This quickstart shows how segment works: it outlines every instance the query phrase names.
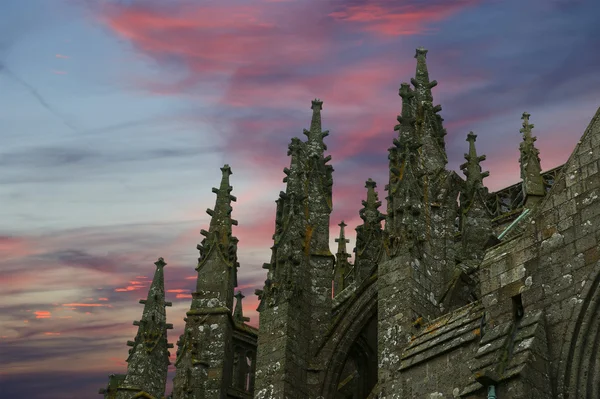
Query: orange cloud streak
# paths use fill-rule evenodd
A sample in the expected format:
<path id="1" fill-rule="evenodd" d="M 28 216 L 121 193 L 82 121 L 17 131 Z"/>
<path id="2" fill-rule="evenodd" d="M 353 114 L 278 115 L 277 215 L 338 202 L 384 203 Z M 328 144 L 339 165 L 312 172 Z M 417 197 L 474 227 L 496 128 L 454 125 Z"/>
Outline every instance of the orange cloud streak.
<path id="1" fill-rule="evenodd" d="M 34 314 L 36 315 L 36 319 L 49 318 L 51 317 L 51 312 L 47 311 L 35 311 Z"/>

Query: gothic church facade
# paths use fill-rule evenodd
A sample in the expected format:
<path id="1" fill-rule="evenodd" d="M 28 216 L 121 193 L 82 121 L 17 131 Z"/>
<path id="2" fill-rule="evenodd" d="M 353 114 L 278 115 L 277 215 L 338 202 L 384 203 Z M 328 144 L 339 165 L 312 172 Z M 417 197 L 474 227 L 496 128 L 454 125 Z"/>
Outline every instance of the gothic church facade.
<path id="1" fill-rule="evenodd" d="M 382 213 L 376 182 L 368 179 L 360 216 L 363 223 L 357 227 L 354 263 L 350 263 L 344 224 L 342 220 L 335 255 L 329 248 L 333 179 L 321 124 L 322 100 L 312 100 L 312 119 L 304 141 L 293 137 L 289 146 L 290 166 L 284 169 L 286 187 L 277 200 L 271 260 L 263 265 L 267 277 L 259 295 L 260 330 L 247 325 L 241 308 L 242 294 L 233 295 L 237 282 L 237 239 L 233 236 L 231 168 L 224 165 L 214 209 L 206 210 L 212 218 L 208 230 L 201 230 L 196 288 L 177 346 L 173 392 L 168 397 L 176 399 L 214 399 L 237 398 L 276 399 L 455 398 L 600 399 L 600 108 L 593 118 L 566 164 L 543 172 L 528 113 L 522 115 L 520 154 L 521 182 L 491 194 L 486 188 L 481 164 L 486 158 L 476 152 L 476 134 L 468 133 L 465 163 L 460 166 L 465 178 L 448 169 L 441 106 L 433 104 L 432 90 L 438 82 L 430 80 L 426 62 L 427 49 L 416 49 L 416 76 L 400 87 L 402 111 L 394 130 L 398 132 L 389 151 L 389 180 L 385 186 L 386 206 Z M 167 330 L 173 326 L 165 321 L 164 260 L 160 258 L 147 296 L 135 339 L 130 341 L 127 374 L 111 375 L 107 388 L 101 390 L 105 398 L 164 398 L 169 360 Z"/>

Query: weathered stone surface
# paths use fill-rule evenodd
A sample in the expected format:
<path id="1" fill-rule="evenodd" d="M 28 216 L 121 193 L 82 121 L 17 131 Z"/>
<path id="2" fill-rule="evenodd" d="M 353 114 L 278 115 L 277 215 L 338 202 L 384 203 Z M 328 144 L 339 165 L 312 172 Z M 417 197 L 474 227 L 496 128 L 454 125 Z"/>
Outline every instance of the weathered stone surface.
<path id="1" fill-rule="evenodd" d="M 523 113 L 523 140 L 519 148 L 522 181 L 490 194 L 483 184 L 482 155 L 476 154 L 474 133 L 468 134 L 469 150 L 461 166 L 467 180 L 446 169 L 445 134 L 439 106 L 434 106 L 425 49 L 418 48 L 416 77 L 401 85 L 402 110 L 389 156 L 386 215 L 381 215 L 374 181 L 367 181 L 367 197 L 359 214 L 364 223 L 358 227 L 355 264 L 349 264 L 343 221 L 335 258 L 329 250 L 332 173 L 323 138 L 329 133 L 321 130 L 322 100 L 313 100 L 310 129 L 304 131 L 308 141 L 293 138 L 289 147 L 290 167 L 284 169 L 286 188 L 277 199 L 274 240 L 264 288 L 256 291 L 260 301 L 260 331 L 245 325 L 240 292 L 234 297 L 237 265 L 237 240 L 232 235 L 230 169 L 225 165 L 214 211 L 209 231 L 202 231 L 197 286 L 178 346 L 173 398 L 247 398 L 274 399 L 455 398 L 600 399 L 600 108 L 566 164 L 542 173 L 528 113 Z M 166 335 L 148 335 L 155 318 L 164 329 L 164 292 L 161 266 L 157 261 L 157 271 L 131 355 L 127 375 L 111 375 L 104 398 L 162 397 L 164 390 Z"/>

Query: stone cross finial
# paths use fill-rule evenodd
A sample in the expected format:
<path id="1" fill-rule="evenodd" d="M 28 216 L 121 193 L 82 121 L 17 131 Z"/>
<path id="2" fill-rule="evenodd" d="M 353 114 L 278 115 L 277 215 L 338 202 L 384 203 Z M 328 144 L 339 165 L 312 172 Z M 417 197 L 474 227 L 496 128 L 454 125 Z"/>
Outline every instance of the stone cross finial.
<path id="1" fill-rule="evenodd" d="M 165 261 L 164 262 L 164 258 L 160 257 L 159 257 L 157 261 L 154 263 L 157 267 L 163 267 L 167 265 Z"/>
<path id="2" fill-rule="evenodd" d="M 351 256 L 346 252 L 346 246 L 345 244 L 350 242 L 350 240 L 345 238 L 345 227 L 347 226 L 343 220 L 338 225 L 340 228 L 340 233 L 339 238 L 335 238 L 335 242 L 339 243 L 338 248 L 338 255 L 340 254 L 344 254 L 348 255 L 345 257 L 347 257 Z"/>
<path id="3" fill-rule="evenodd" d="M 236 303 L 234 311 L 234 320 L 235 320 L 241 323 L 248 321 L 249 321 L 249 317 L 244 317 L 243 314 L 242 299 L 246 297 L 239 290 L 234 296 L 236 299 Z"/>

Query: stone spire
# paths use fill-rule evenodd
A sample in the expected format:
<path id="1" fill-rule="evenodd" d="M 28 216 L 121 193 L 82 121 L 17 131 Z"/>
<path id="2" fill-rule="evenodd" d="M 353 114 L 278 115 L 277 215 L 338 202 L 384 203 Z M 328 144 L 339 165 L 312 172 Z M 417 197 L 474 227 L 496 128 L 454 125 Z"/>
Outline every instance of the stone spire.
<path id="1" fill-rule="evenodd" d="M 478 156 L 475 147 L 476 136 L 473 132 L 469 132 L 466 139 L 469 143 L 469 152 L 464 155 L 466 162 L 459 167 L 467 178 L 466 183 L 466 189 L 464 193 L 466 195 L 465 199 L 470 202 L 475 192 L 480 189 L 484 189 L 488 193 L 483 184 L 483 179 L 489 176 L 489 171 L 482 172 L 480 162 L 487 160 L 485 155 Z"/>
<path id="2" fill-rule="evenodd" d="M 487 207 L 486 202 L 488 191 L 482 180 L 490 175 L 488 171 L 483 172 L 480 163 L 486 159 L 486 155 L 477 155 L 475 144 L 477 135 L 470 131 L 466 138 L 469 143 L 469 152 L 464 155 L 466 162 L 459 167 L 466 176 L 466 181 L 465 186 L 460 195 L 461 218 L 460 222 L 462 249 L 462 254 L 460 257 L 462 261 L 467 263 L 471 260 L 481 261 L 483 258 L 485 246 L 492 234 L 491 215 Z M 476 267 L 478 263 L 469 266 L 469 269 Z"/>
<path id="3" fill-rule="evenodd" d="M 242 299 L 245 297 L 240 290 L 235 295 L 236 301 L 235 308 L 233 316 L 235 321 L 239 323 L 243 323 L 248 321 L 251 320 L 247 317 L 244 317 L 243 314 Z"/>
<path id="4" fill-rule="evenodd" d="M 520 145 L 520 167 L 523 189 L 526 199 L 526 205 L 537 202 L 537 200 L 545 195 L 545 189 L 541 172 L 542 172 L 539 151 L 533 143 L 538 139 L 532 135 L 532 130 L 535 126 L 529 123 L 530 113 L 524 112 L 521 119 L 523 120 L 523 128 L 519 130 L 523 135 L 523 141 Z"/>
<path id="5" fill-rule="evenodd" d="M 312 114 L 310 130 L 303 130 L 308 139 L 305 143 L 294 137 L 287 153 L 291 156 L 290 167 L 285 169 L 286 192 L 280 194 L 277 210 L 276 230 L 270 263 L 263 266 L 269 270 L 263 289 L 258 291 L 260 302 L 260 330 L 258 340 L 260 349 L 257 359 L 257 395 L 265 397 L 307 397 L 304 390 L 308 358 L 327 332 L 328 324 L 331 317 L 332 275 L 335 259 L 329 248 L 329 229 L 332 204 L 332 166 L 327 164 L 331 157 L 322 155 L 327 148 L 322 139 L 328 135 L 328 131 L 321 131 L 322 100 L 314 99 L 311 104 Z M 278 363 L 283 366 L 271 374 L 272 365 Z M 293 334 L 282 336 L 283 331 L 294 331 Z M 288 378 L 289 375 L 304 376 L 299 378 Z"/>
<path id="6" fill-rule="evenodd" d="M 378 209 L 381 205 L 376 190 L 376 182 L 369 178 L 364 185 L 367 190 L 367 199 L 362 201 L 363 208 L 359 212 L 360 216 L 363 221 L 362 225 L 356 227 L 357 239 L 355 250 L 355 265 L 354 270 L 355 276 L 355 280 L 358 285 L 374 271 L 381 257 L 383 249 L 383 231 L 380 223 L 386 218 Z"/>
<path id="7" fill-rule="evenodd" d="M 402 115 L 397 118 L 400 124 L 395 126 L 394 130 L 399 131 L 398 138 L 394 139 L 394 146 L 389 150 L 390 168 L 390 181 L 387 187 L 388 191 L 388 209 L 386 225 L 386 230 L 391 240 L 389 246 L 393 253 L 399 242 L 411 242 L 411 245 L 424 239 L 423 219 L 424 211 L 424 198 L 423 177 L 425 173 L 422 158 L 423 135 L 419 133 L 422 129 L 422 121 L 415 118 L 412 105 L 415 97 L 415 91 L 411 90 L 407 83 L 402 83 L 399 93 L 402 98 Z"/>
<path id="8" fill-rule="evenodd" d="M 128 370 L 123 382 L 117 389 L 116 399 L 128 399 L 141 392 L 148 394 L 155 398 L 162 398 L 165 390 L 169 360 L 169 353 L 168 349 L 174 346 L 167 343 L 167 330 L 173 328 L 172 324 L 167 324 L 165 306 L 171 306 L 170 302 L 165 301 L 164 278 L 164 268 L 166 264 L 163 258 L 159 258 L 155 263 L 156 269 L 152 282 L 149 289 L 147 299 L 139 300 L 144 306 L 141 320 L 132 322 L 139 328 L 134 341 L 128 341 L 127 345 L 131 347 L 127 361 L 128 365 Z"/>
<path id="9" fill-rule="evenodd" d="M 338 249 L 336 255 L 336 263 L 334 269 L 334 295 L 336 295 L 340 292 L 347 286 L 346 281 L 346 277 L 350 269 L 350 264 L 347 259 L 351 256 L 347 252 L 346 245 L 350 240 L 345 238 L 345 233 L 344 229 L 347 225 L 343 221 L 338 225 L 340 228 L 340 236 L 334 240 L 338 243 Z"/>
<path id="10" fill-rule="evenodd" d="M 321 156 L 324 150 L 328 149 L 327 148 L 323 141 L 324 137 L 328 136 L 329 131 L 322 131 L 321 124 L 321 113 L 323 101 L 319 99 L 314 99 L 311 103 L 311 108 L 313 111 L 312 117 L 311 119 L 310 130 L 303 129 L 303 133 L 308 137 L 309 148 L 313 146 L 318 151 Z"/>
<path id="11" fill-rule="evenodd" d="M 186 314 L 184 332 L 179 340 L 174 383 L 173 399 L 224 398 L 231 382 L 233 355 L 230 343 L 233 332 L 232 314 L 233 308 L 234 288 L 237 284 L 237 247 L 238 239 L 232 236 L 232 225 L 237 225 L 237 221 L 231 218 L 231 202 L 237 200 L 231 193 L 232 189 L 229 179 L 232 172 L 228 164 L 221 168 L 222 173 L 220 187 L 211 189 L 216 195 L 214 210 L 207 209 L 207 213 L 211 216 L 209 231 L 201 230 L 201 234 L 205 237 L 197 247 L 200 253 L 197 269 L 196 291 L 192 293 L 192 302 L 190 310 Z"/>
<path id="12" fill-rule="evenodd" d="M 415 87 L 418 102 L 421 103 L 427 102 L 431 103 L 433 100 L 431 89 L 437 85 L 437 80 L 430 81 L 426 60 L 426 57 L 428 50 L 422 47 L 417 47 L 415 57 L 417 62 L 415 78 L 411 79 L 411 82 Z"/>
<path id="13" fill-rule="evenodd" d="M 440 105 L 433 105 L 433 97 L 431 89 L 437 85 L 437 80 L 430 81 L 426 60 L 427 50 L 420 46 L 416 51 L 415 57 L 417 61 L 415 78 L 411 78 L 411 82 L 415 88 L 414 93 L 415 94 L 414 107 L 418 125 L 418 129 L 417 133 L 421 136 L 423 143 L 424 162 L 423 163 L 425 172 L 430 175 L 437 175 L 440 171 L 444 169 L 447 162 L 447 155 L 445 151 L 445 138 L 446 132 L 442 124 L 443 118 L 438 114 L 442 108 Z"/>
<path id="14" fill-rule="evenodd" d="M 192 309 L 211 307 L 224 307 L 233 310 L 233 294 L 234 288 L 237 284 L 237 247 L 238 239 L 232 235 L 232 225 L 238 225 L 237 221 L 231 218 L 232 209 L 231 202 L 236 201 L 236 197 L 231 194 L 232 188 L 229 182 L 229 178 L 232 173 L 231 168 L 226 164 L 221 168 L 222 174 L 220 187 L 211 189 L 217 195 L 214 210 L 209 209 L 205 210 L 211 217 L 209 231 L 201 230 L 201 234 L 205 237 L 197 247 L 200 254 L 197 267 L 198 275 L 196 292 L 193 294 Z"/>

